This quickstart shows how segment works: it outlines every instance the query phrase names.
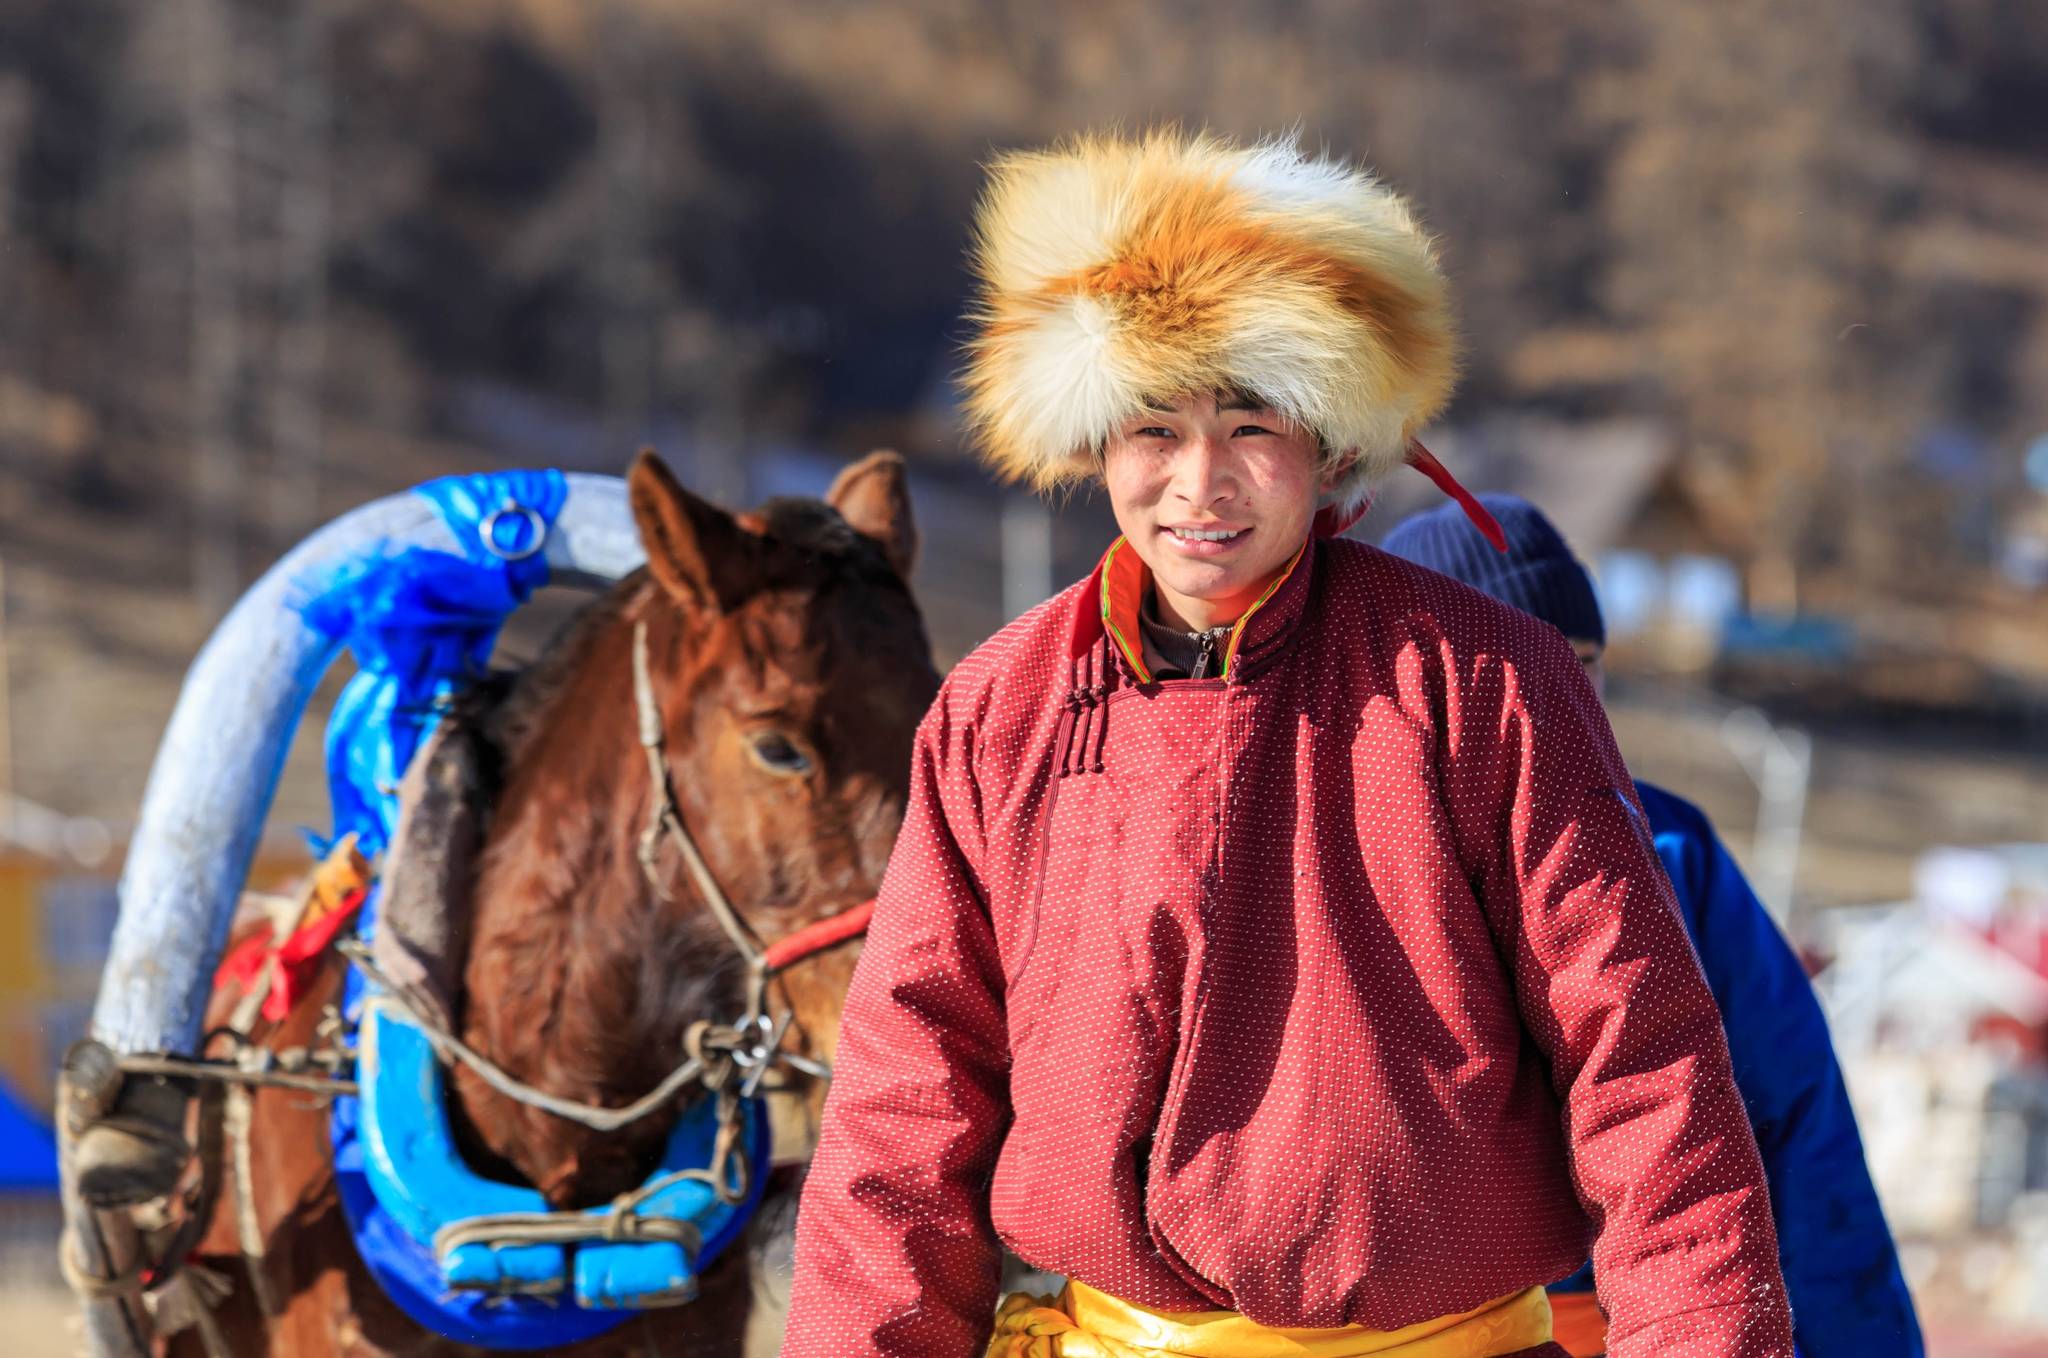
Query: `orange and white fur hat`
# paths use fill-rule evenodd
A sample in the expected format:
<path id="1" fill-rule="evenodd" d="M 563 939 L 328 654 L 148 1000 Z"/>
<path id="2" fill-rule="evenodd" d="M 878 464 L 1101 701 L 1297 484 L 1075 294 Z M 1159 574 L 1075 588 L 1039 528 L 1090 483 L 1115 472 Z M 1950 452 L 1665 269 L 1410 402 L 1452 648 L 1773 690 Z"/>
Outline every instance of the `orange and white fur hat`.
<path id="1" fill-rule="evenodd" d="M 1362 168 L 1304 154 L 1290 138 L 1242 146 L 1212 135 L 1160 129 L 1140 136 L 1088 135 L 1045 150 L 1007 154 L 994 163 L 977 212 L 973 258 L 981 284 L 964 385 L 968 420 L 988 460 L 1004 475 L 1044 488 L 1087 477 L 1115 427 L 1149 403 L 1193 392 L 1251 392 L 1319 436 L 1339 479 L 1326 501 L 1340 519 L 1356 518 L 1378 477 L 1406 459 L 1448 482 L 1412 437 L 1445 406 L 1455 381 L 1457 356 L 1445 285 L 1432 244 L 1402 199 Z"/>

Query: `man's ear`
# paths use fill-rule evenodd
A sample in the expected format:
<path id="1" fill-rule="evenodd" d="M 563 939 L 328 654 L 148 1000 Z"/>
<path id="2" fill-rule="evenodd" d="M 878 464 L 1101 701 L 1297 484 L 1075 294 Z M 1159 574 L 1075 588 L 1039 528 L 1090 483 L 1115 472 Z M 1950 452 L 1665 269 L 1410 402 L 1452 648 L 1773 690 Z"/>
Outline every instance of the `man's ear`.
<path id="1" fill-rule="evenodd" d="M 761 541 L 733 515 L 685 489 L 652 449 L 642 448 L 627 477 L 630 506 L 646 552 L 650 574 L 668 595 L 681 605 L 709 615 L 728 609 L 747 593 L 757 576 Z"/>
<path id="2" fill-rule="evenodd" d="M 1319 497 L 1330 494 L 1350 473 L 1357 463 L 1359 451 L 1355 446 L 1348 449 L 1342 456 L 1326 461 L 1319 480 Z"/>
<path id="3" fill-rule="evenodd" d="M 841 470 L 825 498 L 855 530 L 877 541 L 899 577 L 908 582 L 917 556 L 918 540 L 903 458 L 893 451 L 876 451 Z"/>

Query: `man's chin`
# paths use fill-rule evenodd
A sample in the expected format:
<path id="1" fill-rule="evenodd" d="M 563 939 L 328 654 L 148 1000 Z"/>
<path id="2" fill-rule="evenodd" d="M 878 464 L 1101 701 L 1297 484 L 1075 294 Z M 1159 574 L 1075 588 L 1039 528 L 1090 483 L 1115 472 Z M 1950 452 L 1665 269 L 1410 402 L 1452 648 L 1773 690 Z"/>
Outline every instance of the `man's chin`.
<path id="1" fill-rule="evenodd" d="M 1227 607 L 1231 600 L 1242 597 L 1247 591 L 1248 581 L 1244 572 L 1211 568 L 1183 569 L 1154 574 L 1157 580 L 1181 599 L 1197 602 L 1212 608 Z"/>

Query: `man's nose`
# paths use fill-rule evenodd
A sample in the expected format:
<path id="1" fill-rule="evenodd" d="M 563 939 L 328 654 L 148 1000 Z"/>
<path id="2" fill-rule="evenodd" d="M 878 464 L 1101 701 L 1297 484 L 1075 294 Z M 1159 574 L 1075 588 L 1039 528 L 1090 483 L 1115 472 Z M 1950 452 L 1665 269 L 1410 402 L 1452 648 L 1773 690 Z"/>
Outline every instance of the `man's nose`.
<path id="1" fill-rule="evenodd" d="M 1184 442 L 1176 461 L 1171 487 L 1178 497 L 1194 507 L 1206 508 L 1230 496 L 1234 489 L 1234 479 L 1219 441 L 1208 434 Z"/>

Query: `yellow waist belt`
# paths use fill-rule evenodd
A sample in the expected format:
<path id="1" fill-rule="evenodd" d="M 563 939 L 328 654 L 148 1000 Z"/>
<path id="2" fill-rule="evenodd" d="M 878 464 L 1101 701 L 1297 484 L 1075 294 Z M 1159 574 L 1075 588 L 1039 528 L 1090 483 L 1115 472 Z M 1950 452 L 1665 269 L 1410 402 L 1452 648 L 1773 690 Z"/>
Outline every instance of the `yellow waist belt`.
<path id="1" fill-rule="evenodd" d="M 1001 1306 L 988 1358 L 1224 1358 L 1496 1358 L 1548 1343 L 1552 1336 L 1549 1302 L 1543 1289 L 1536 1286 L 1468 1311 L 1385 1332 L 1356 1327 L 1332 1329 L 1279 1329 L 1264 1327 L 1233 1311 L 1161 1312 L 1122 1301 L 1075 1281 L 1058 1298 L 1013 1294 Z"/>

